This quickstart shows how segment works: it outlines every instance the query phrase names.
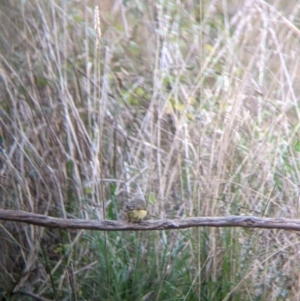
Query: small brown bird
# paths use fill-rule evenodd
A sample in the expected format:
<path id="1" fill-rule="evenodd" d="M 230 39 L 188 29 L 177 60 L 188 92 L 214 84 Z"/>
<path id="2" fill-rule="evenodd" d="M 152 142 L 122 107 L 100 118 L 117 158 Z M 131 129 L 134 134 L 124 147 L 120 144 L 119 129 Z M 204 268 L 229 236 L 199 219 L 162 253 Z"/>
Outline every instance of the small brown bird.
<path id="1" fill-rule="evenodd" d="M 126 207 L 126 212 L 128 216 L 129 222 L 140 222 L 144 219 L 147 214 L 146 205 L 144 200 L 140 198 L 135 198 L 130 201 L 129 202 Z"/>

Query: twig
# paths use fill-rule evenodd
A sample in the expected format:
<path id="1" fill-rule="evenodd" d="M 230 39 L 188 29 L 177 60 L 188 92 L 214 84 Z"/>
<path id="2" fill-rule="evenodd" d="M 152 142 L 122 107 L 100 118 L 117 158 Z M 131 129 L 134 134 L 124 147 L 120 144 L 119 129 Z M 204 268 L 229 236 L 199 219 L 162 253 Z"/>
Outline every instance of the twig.
<path id="1" fill-rule="evenodd" d="M 151 230 L 161 230 L 180 229 L 194 227 L 236 227 L 253 228 L 276 229 L 280 229 L 300 231 L 300 220 L 279 218 L 260 218 L 253 216 L 237 216 L 215 217 L 194 217 L 179 219 L 149 220 L 138 223 L 130 223 L 122 221 L 104 220 L 62 219 L 64 218 L 56 218 L 44 215 L 22 211 L 8 210 L 1 209 L 0 212 L 0 220 L 19 222 L 21 222 L 48 228 L 73 229 L 81 229 L 107 231 L 115 231 L 140 230 L 144 231 Z"/>

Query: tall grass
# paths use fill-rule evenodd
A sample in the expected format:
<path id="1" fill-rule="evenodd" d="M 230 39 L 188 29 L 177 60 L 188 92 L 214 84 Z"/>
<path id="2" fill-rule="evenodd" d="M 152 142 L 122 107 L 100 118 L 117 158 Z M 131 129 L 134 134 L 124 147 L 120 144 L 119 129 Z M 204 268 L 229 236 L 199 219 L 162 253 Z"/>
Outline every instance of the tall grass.
<path id="1" fill-rule="evenodd" d="M 22 210 L 67 218 L 120 219 L 125 221 L 124 207 L 128 199 L 136 194 L 144 194 L 152 218 L 184 218 L 190 216 L 212 216 L 246 214 L 269 217 L 298 218 L 299 148 L 299 40 L 299 5 L 283 1 L 171 1 L 108 1 L 93 1 L 1 1 L 1 75 L 0 90 L 1 142 L 5 149 L 0 158 L 0 208 Z M 0 226 L 0 295 L 3 300 L 32 300 L 32 294 L 54 300 L 299 300 L 299 251 L 298 234 L 279 230 L 209 229 L 188 229 L 179 231 L 121 232 L 57 231 L 8 222 Z M 100 18 L 101 25 L 95 28 L 95 16 Z"/>

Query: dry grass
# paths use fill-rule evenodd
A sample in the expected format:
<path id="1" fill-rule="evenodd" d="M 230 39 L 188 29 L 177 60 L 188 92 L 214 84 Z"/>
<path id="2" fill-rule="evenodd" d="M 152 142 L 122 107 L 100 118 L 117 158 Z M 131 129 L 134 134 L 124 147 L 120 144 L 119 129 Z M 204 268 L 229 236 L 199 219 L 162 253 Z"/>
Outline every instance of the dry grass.
<path id="1" fill-rule="evenodd" d="M 222 1 L 151 2 L 129 1 L 124 4 L 106 0 L 99 8 L 102 36 L 94 28 L 94 3 L 79 4 L 75 2 L 33 1 L 24 2 L 23 7 L 1 3 L 1 66 L 1 124 L 6 154 L 0 177 L 0 206 L 69 218 L 121 218 L 125 201 L 134 194 L 143 194 L 148 201 L 149 210 L 153 216 L 162 218 L 180 216 L 244 214 L 273 217 L 299 218 L 298 202 L 299 166 L 299 75 L 299 5 L 278 1 L 245 1 L 241 3 Z M 298 300 L 299 249 L 298 234 L 278 231 L 260 231 L 199 229 L 174 233 L 158 233 L 141 238 L 141 257 L 162 269 L 161 281 L 155 289 L 157 300 L 163 300 L 163 283 L 173 267 L 179 276 L 182 267 L 193 267 L 186 282 L 193 297 L 206 295 L 207 300 L 226 300 L 230 296 L 236 300 L 276 300 Z M 49 294 L 49 287 L 63 290 L 71 260 L 75 262 L 72 269 L 79 279 L 81 274 L 90 273 L 97 261 L 93 248 L 97 243 L 85 233 L 57 233 L 29 226 L 1 223 L 1 236 L 7 243 L 0 247 L 3 289 L 6 293 L 39 287 L 38 294 Z M 106 266 L 113 255 L 119 258 L 116 242 L 124 244 L 130 257 L 132 249 L 126 237 L 112 236 L 105 238 Z M 51 283 L 47 269 L 50 265 L 53 274 L 58 270 L 60 276 Z M 106 281 L 119 267 L 117 262 L 107 273 Z M 208 287 L 207 283 L 218 283 L 223 291 Z M 84 285 L 77 279 L 78 296 Z M 41 247 L 46 260 L 42 265 L 40 257 Z M 147 242 L 152 245 L 151 258 L 147 250 Z M 184 258 L 176 268 L 176 256 Z M 160 250 L 165 250 L 166 257 L 160 258 Z M 178 286 L 183 280 L 173 280 Z M 57 250 L 60 244 L 65 248 Z"/>

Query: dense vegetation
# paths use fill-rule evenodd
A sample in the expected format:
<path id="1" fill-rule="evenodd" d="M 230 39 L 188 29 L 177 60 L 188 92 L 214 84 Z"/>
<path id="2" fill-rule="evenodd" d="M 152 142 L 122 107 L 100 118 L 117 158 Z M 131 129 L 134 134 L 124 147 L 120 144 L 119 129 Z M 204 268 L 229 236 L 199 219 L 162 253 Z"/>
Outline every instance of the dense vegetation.
<path id="1" fill-rule="evenodd" d="M 300 117 L 299 94 L 300 6 L 293 1 L 178 1 L 91 1 L 1 0 L 0 49 L 1 62 L 0 92 L 1 144 L 5 150 L 0 157 L 0 208 L 22 210 L 65 218 L 104 219 L 125 219 L 124 208 L 128 199 L 135 195 L 144 195 L 151 218 L 183 218 L 191 216 L 214 216 L 248 214 L 260 216 L 298 218 L 299 153 L 300 149 L 299 135 Z M 3 222 L 0 228 L 0 300 L 35 300 L 38 296 L 54 300 L 299 300 L 300 245 L 298 233 L 275 230 L 250 230 L 227 228 L 190 229 L 178 231 L 128 232 L 56 231 L 17 223 Z"/>

